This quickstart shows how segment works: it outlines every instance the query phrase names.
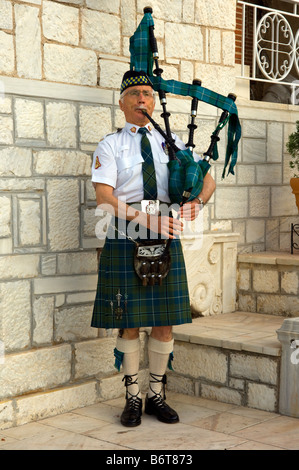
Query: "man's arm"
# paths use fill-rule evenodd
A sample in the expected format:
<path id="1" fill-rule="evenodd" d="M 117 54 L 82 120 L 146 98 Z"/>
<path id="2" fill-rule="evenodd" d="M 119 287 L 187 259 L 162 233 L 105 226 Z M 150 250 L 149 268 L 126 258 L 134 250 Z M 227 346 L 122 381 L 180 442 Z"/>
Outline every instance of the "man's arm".
<path id="1" fill-rule="evenodd" d="M 171 217 L 165 216 L 158 216 L 150 215 L 135 209 L 117 198 L 113 194 L 113 187 L 102 183 L 96 183 L 96 194 L 97 206 L 100 206 L 102 210 L 106 211 L 117 217 L 138 223 L 150 229 L 156 233 L 160 233 L 167 238 L 173 239 L 183 230 L 183 226 L 182 222 Z"/>
<path id="2" fill-rule="evenodd" d="M 196 196 L 199 198 L 201 198 L 205 205 L 209 200 L 214 192 L 216 188 L 216 184 L 214 180 L 210 174 L 208 172 L 205 177 L 203 182 L 203 186 L 202 191 Z"/>
<path id="3" fill-rule="evenodd" d="M 181 207 L 180 212 L 180 217 L 186 220 L 194 220 L 197 216 L 201 207 L 200 203 L 197 198 L 189 202 L 188 202 Z M 201 192 L 196 196 L 199 198 L 206 204 L 209 200 L 214 192 L 216 188 L 216 184 L 214 180 L 211 175 L 207 173 L 203 181 L 203 187 Z"/>

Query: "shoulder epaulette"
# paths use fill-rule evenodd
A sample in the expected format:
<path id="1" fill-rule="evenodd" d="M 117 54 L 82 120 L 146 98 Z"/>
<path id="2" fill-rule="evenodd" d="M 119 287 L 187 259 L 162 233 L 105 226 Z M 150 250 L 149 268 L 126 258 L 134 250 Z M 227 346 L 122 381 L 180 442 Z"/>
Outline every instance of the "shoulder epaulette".
<path id="1" fill-rule="evenodd" d="M 124 128 L 117 128 L 117 129 L 116 131 L 105 135 L 100 141 L 101 142 L 108 137 L 117 133 L 122 132 L 120 131 Z"/>

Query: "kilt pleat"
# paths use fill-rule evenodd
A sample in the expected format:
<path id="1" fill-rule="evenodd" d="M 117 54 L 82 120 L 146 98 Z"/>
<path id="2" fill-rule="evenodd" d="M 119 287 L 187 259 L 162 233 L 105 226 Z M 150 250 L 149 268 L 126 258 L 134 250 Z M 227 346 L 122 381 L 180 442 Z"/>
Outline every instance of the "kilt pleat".
<path id="1" fill-rule="evenodd" d="M 143 286 L 134 269 L 134 254 L 135 244 L 126 238 L 118 239 L 107 237 L 100 257 L 97 289 L 92 318 L 91 326 L 98 328 L 128 328 L 175 325 L 192 322 L 187 280 L 181 243 L 179 239 L 173 240 L 170 245 L 171 263 L 171 269 L 161 285 Z M 116 313 L 116 309 L 119 305 L 122 311 L 120 319 Z"/>

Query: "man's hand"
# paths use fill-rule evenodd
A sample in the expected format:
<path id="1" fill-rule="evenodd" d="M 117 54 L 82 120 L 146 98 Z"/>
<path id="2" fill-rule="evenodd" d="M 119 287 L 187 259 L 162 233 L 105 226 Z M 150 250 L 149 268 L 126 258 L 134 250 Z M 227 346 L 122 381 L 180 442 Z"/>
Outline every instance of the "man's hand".
<path id="1" fill-rule="evenodd" d="M 181 207 L 179 211 L 179 216 L 185 220 L 188 221 L 193 221 L 198 216 L 199 212 L 202 207 L 197 200 L 193 201 L 188 202 L 182 206 Z"/>
<path id="2" fill-rule="evenodd" d="M 148 216 L 149 224 L 148 222 L 148 227 L 153 232 L 162 234 L 164 238 L 169 239 L 167 238 L 174 239 L 183 231 L 183 224 L 181 221 L 171 217 L 165 216 Z"/>

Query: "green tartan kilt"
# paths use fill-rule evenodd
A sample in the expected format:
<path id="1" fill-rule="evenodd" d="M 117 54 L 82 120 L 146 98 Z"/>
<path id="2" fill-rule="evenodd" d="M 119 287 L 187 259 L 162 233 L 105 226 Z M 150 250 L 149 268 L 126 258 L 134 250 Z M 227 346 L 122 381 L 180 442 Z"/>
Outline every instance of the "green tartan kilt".
<path id="1" fill-rule="evenodd" d="M 94 306 L 91 326 L 98 328 L 128 328 L 175 325 L 192 322 L 189 296 L 184 259 L 180 239 L 172 240 L 170 247 L 171 261 L 171 268 L 167 276 L 163 281 L 162 285 L 144 286 L 134 270 L 134 256 L 135 244 L 126 238 L 113 239 L 107 237 L 100 257 L 97 291 Z M 116 294 L 121 294 L 119 303 L 122 310 L 121 318 L 117 317 L 115 310 L 118 305 Z"/>

